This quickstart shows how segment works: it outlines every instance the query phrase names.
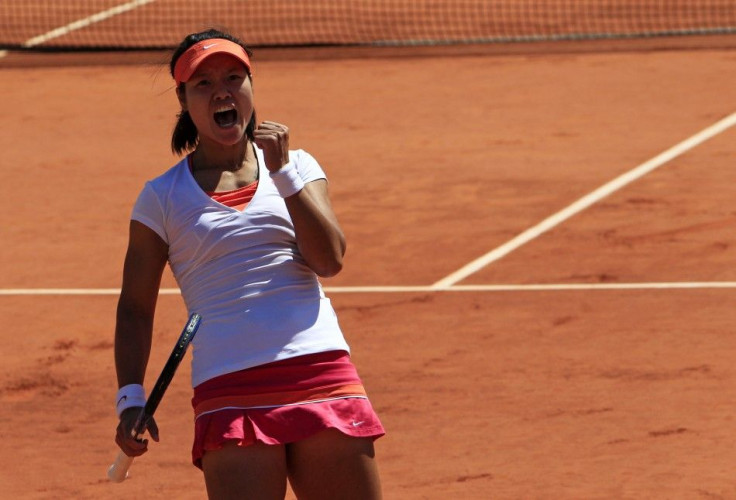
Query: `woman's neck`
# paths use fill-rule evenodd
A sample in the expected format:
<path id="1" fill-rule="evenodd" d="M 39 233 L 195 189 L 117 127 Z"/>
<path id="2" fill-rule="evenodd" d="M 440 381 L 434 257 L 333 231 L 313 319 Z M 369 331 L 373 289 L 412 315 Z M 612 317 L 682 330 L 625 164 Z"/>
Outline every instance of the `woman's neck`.
<path id="1" fill-rule="evenodd" d="M 236 172 L 256 160 L 250 141 L 245 141 L 233 147 L 209 147 L 200 143 L 190 157 L 191 166 L 193 171 L 208 170 L 212 170 Z"/>
<path id="2" fill-rule="evenodd" d="M 223 151 L 216 149 L 198 146 L 189 157 L 189 165 L 195 179 L 202 189 L 208 192 L 214 192 L 231 191 L 248 185 L 258 179 L 259 175 L 258 161 L 251 143 L 247 140 L 244 149 Z"/>

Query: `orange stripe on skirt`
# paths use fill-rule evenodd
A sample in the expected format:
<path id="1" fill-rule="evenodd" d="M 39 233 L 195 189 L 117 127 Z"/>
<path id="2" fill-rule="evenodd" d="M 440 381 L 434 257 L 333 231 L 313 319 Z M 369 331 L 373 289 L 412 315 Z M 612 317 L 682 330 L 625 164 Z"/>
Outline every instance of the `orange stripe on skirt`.
<path id="1" fill-rule="evenodd" d="M 366 398 L 367 394 L 362 384 L 341 384 L 333 387 L 320 387 L 298 391 L 281 392 L 261 394 L 233 395 L 212 398 L 202 401 L 194 407 L 195 418 L 207 413 L 223 409 L 250 409 L 276 407 L 303 404 L 341 398 Z"/>

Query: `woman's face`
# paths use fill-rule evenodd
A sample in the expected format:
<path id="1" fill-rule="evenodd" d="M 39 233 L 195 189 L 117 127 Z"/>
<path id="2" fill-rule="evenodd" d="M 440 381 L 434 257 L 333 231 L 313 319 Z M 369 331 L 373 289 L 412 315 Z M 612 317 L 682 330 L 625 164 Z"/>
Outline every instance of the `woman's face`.
<path id="1" fill-rule="evenodd" d="M 241 142 L 253 112 L 253 95 L 251 81 L 246 68 L 239 60 L 227 54 L 216 54 L 204 60 L 186 83 L 183 97 L 179 92 L 179 98 L 183 109 L 188 111 L 198 131 L 200 143 L 205 145 L 209 140 L 224 145 L 234 145 Z"/>

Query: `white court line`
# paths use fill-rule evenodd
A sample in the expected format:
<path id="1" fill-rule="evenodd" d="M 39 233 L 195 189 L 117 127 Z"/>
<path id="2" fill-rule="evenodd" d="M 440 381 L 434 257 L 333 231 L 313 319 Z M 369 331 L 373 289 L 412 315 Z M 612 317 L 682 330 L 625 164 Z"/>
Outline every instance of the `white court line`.
<path id="1" fill-rule="evenodd" d="M 596 283 L 522 284 L 458 285 L 441 288 L 434 286 L 364 286 L 324 287 L 325 292 L 329 294 L 348 293 L 415 293 L 444 292 L 518 292 L 539 291 L 620 290 L 675 289 L 736 289 L 736 282 L 653 282 L 651 283 Z M 36 289 L 0 289 L 0 296 L 66 296 L 119 295 L 120 288 L 103 288 L 99 289 L 85 288 L 38 288 Z M 175 288 L 161 288 L 159 295 L 180 295 L 180 290 Z"/>
<path id="2" fill-rule="evenodd" d="M 71 32 L 110 18 L 152 2 L 156 0 L 135 0 L 111 8 L 73 22 L 61 27 L 52 30 L 44 34 L 31 38 L 23 43 L 23 47 L 30 48 L 44 43 L 49 40 L 63 36 Z"/>
<path id="3" fill-rule="evenodd" d="M 505 291 L 567 291 L 588 290 L 592 291 L 601 290 L 640 290 L 663 289 L 669 290 L 680 289 L 729 289 L 736 288 L 736 282 L 656 282 L 652 283 L 611 283 L 547 284 L 509 285 L 458 285 L 441 289 L 430 287 L 434 291 L 494 291 L 498 292 Z"/>
<path id="4" fill-rule="evenodd" d="M 611 194 L 675 158 L 728 129 L 736 124 L 736 112 L 728 116 L 633 169 L 607 183 L 558 212 L 523 232 L 507 242 L 473 261 L 432 285 L 433 288 L 440 289 L 449 287 L 475 273 L 491 263 L 498 260 L 546 232 Z"/>

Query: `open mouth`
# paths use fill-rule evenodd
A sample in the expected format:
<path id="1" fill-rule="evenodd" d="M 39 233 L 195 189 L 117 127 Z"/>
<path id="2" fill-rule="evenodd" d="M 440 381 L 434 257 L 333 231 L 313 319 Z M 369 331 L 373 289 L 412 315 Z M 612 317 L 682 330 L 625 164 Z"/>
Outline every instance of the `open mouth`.
<path id="1" fill-rule="evenodd" d="M 238 115 L 236 110 L 228 107 L 229 108 L 218 109 L 214 114 L 214 120 L 217 125 L 224 128 L 231 127 L 237 123 Z"/>

